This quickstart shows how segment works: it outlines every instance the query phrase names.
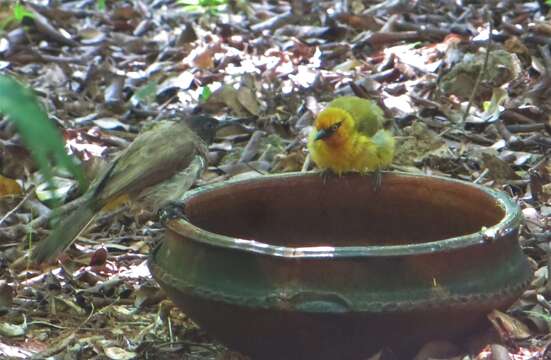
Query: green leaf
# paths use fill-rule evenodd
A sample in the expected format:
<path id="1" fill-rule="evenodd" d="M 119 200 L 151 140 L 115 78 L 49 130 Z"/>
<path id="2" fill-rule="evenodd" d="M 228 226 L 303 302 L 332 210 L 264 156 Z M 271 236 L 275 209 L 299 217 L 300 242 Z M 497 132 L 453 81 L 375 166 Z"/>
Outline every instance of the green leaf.
<path id="1" fill-rule="evenodd" d="M 204 86 L 200 95 L 199 100 L 202 102 L 206 102 L 211 95 L 212 95 L 212 91 L 211 90 L 208 86 Z"/>
<path id="2" fill-rule="evenodd" d="M 137 89 L 132 97 L 134 102 L 141 102 L 147 104 L 153 103 L 155 99 L 158 86 L 158 82 L 154 80 L 149 82 Z"/>
<path id="3" fill-rule="evenodd" d="M 206 7 L 210 7 L 222 5 L 226 4 L 228 2 L 225 0 L 199 0 L 199 5 Z"/>
<path id="4" fill-rule="evenodd" d="M 77 180 L 82 190 L 86 189 L 87 181 L 82 170 L 65 151 L 64 142 L 58 130 L 50 120 L 32 91 L 12 78 L 4 75 L 0 75 L 0 113 L 7 115 L 10 120 L 14 122 L 25 146 L 29 148 L 33 157 L 53 190 L 54 188 L 52 167 L 57 165 L 69 171 Z"/>
<path id="5" fill-rule="evenodd" d="M 101 11 L 105 11 L 106 9 L 106 0 L 97 0 L 97 4 L 96 5 L 97 9 Z"/>
<path id="6" fill-rule="evenodd" d="M 15 4 L 15 5 L 13 9 L 13 15 L 16 21 L 21 22 L 22 22 L 25 17 L 31 18 L 31 20 L 34 16 L 32 12 L 28 10 L 25 6 L 19 3 Z"/>
<path id="7" fill-rule="evenodd" d="M 12 16 L 9 16 L 7 17 L 1 21 L 0 22 L 0 31 L 2 31 L 3 32 L 8 26 L 11 22 L 15 20 L 16 19 Z"/>
<path id="8" fill-rule="evenodd" d="M 51 188 L 49 183 L 41 183 L 36 187 L 35 192 L 37 199 L 44 203 L 48 205 L 55 205 L 55 202 L 61 199 L 66 199 L 69 193 L 72 189 L 74 184 L 74 180 L 66 179 L 68 178 L 56 177 L 54 176 L 52 180 L 56 188 Z"/>
<path id="9" fill-rule="evenodd" d="M 203 11 L 203 9 L 201 6 L 197 5 L 187 5 L 182 8 L 182 9 L 184 12 L 191 13 L 199 13 Z"/>
<path id="10" fill-rule="evenodd" d="M 178 0 L 178 3 L 185 6 L 198 6 L 199 4 L 199 0 Z"/>
<path id="11" fill-rule="evenodd" d="M 193 12 L 204 12 L 206 11 L 214 13 L 222 6 L 227 4 L 227 0 L 178 0 L 178 2 L 184 6 L 183 11 L 192 13 Z"/>
<path id="12" fill-rule="evenodd" d="M 551 315 L 537 312 L 538 311 L 524 311 L 525 314 L 531 315 L 534 317 L 539 318 L 547 322 L 551 322 Z M 551 0 L 545 0 L 547 1 L 551 1 Z"/>

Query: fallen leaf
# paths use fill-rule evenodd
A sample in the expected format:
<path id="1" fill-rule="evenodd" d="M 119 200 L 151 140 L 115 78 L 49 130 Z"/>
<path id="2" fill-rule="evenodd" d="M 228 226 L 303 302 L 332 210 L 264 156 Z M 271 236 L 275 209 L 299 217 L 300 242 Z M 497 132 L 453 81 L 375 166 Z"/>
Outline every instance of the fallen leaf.
<path id="1" fill-rule="evenodd" d="M 36 195 L 39 200 L 44 203 L 52 201 L 66 198 L 72 189 L 76 186 L 76 182 L 72 180 L 65 178 L 59 177 L 55 177 L 51 180 L 55 185 L 55 189 L 51 189 L 48 183 L 42 183 L 37 186 L 35 190 Z"/>
<path id="2" fill-rule="evenodd" d="M 508 163 L 494 155 L 489 153 L 483 152 L 481 156 L 483 164 L 483 168 L 488 169 L 490 177 L 494 180 L 502 183 L 506 180 L 516 180 L 521 179 L 514 171 Z"/>
<path id="3" fill-rule="evenodd" d="M 240 104 L 249 112 L 253 115 L 260 115 L 260 106 L 257 99 L 252 90 L 246 87 L 241 86 L 237 92 L 237 98 Z"/>
<path id="4" fill-rule="evenodd" d="M 128 360 L 136 358 L 137 354 L 135 352 L 131 352 L 119 347 L 109 347 L 104 349 L 105 354 L 109 359 L 116 360 Z"/>
<path id="5" fill-rule="evenodd" d="M 202 69 L 210 69 L 214 68 L 213 52 L 211 49 L 207 48 L 195 54 L 193 58 L 192 63 L 195 67 Z"/>
<path id="6" fill-rule="evenodd" d="M 520 340 L 529 338 L 531 335 L 529 330 L 527 326 L 518 320 L 498 310 L 493 310 L 489 315 L 488 313 L 488 318 L 503 340 L 505 342 L 512 340 Z"/>
<path id="7" fill-rule="evenodd" d="M 229 85 L 224 85 L 213 92 L 205 103 L 200 106 L 207 111 L 220 112 L 224 107 L 228 107 L 231 111 L 233 113 L 238 116 L 247 116 L 250 114 L 246 109 L 240 102 L 238 98 L 238 92 L 233 86 Z"/>
<path id="8" fill-rule="evenodd" d="M 17 195 L 21 194 L 22 191 L 20 185 L 14 180 L 0 175 L 0 197 L 5 196 L 13 195 Z"/>
<path id="9" fill-rule="evenodd" d="M 14 337 L 21 336 L 25 335 L 27 328 L 27 322 L 25 316 L 23 322 L 21 325 L 17 325 L 4 322 L 0 323 L 0 335 L 7 337 Z"/>

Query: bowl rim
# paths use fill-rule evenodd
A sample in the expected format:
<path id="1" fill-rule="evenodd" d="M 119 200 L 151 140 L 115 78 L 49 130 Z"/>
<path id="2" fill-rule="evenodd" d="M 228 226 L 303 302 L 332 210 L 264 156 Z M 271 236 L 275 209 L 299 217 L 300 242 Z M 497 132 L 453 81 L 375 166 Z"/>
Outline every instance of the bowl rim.
<path id="1" fill-rule="evenodd" d="M 394 172 L 384 172 L 384 176 L 394 176 L 414 178 L 429 178 L 459 184 L 473 188 L 483 192 L 495 200 L 498 206 L 504 210 L 505 215 L 498 223 L 490 227 L 484 227 L 478 232 L 425 243 L 400 245 L 345 246 L 337 247 L 326 246 L 308 247 L 297 247 L 277 246 L 254 240 L 241 239 L 215 233 L 199 228 L 184 218 L 176 219 L 167 222 L 166 227 L 182 236 L 207 245 L 276 257 L 297 259 L 318 258 L 386 257 L 434 253 L 442 251 L 448 251 L 497 241 L 515 230 L 519 227 L 522 218 L 519 206 L 508 196 L 500 191 L 473 183 L 450 178 L 392 171 Z M 253 182 L 302 177 L 321 176 L 316 172 L 290 172 L 292 173 L 271 174 L 245 179 L 231 180 L 203 186 L 187 192 L 182 198 L 182 203 L 193 197 L 228 186 Z M 345 174 L 343 176 L 358 175 L 356 174 Z"/>

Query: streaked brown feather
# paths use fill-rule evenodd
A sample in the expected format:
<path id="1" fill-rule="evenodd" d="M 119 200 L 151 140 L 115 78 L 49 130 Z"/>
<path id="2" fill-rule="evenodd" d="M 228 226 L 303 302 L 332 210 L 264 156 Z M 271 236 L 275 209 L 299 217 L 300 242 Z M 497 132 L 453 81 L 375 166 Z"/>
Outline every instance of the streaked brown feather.
<path id="1" fill-rule="evenodd" d="M 182 121 L 161 121 L 152 128 L 142 133 L 120 154 L 91 186 L 87 193 L 83 195 L 86 199 L 81 208 L 64 219 L 56 227 L 52 233 L 33 250 L 32 255 L 34 261 L 42 262 L 54 258 L 60 252 L 64 250 L 93 218 L 96 212 L 102 208 L 110 201 L 126 193 L 134 200 L 143 201 L 148 210 L 155 211 L 181 195 L 189 188 L 200 174 L 205 164 L 208 150 L 207 144 Z M 197 157 L 204 158 L 198 162 Z M 184 179 L 186 175 L 193 178 Z"/>

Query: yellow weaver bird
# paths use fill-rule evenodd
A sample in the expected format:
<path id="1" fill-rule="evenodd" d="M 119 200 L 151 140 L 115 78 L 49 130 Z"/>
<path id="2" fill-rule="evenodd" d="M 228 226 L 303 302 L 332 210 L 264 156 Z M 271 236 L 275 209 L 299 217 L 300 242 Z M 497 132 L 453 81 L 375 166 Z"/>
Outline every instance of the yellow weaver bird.
<path id="1" fill-rule="evenodd" d="M 339 175 L 345 172 L 352 171 L 363 173 L 373 171 L 377 172 L 381 169 L 390 165 L 394 157 L 395 141 L 391 133 L 383 128 L 384 116 L 382 110 L 372 101 L 353 96 L 343 96 L 332 101 L 315 119 L 313 131 L 309 134 L 308 147 L 311 157 L 318 167 L 324 170 L 330 170 Z"/>

